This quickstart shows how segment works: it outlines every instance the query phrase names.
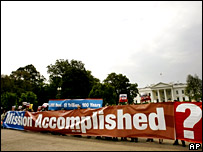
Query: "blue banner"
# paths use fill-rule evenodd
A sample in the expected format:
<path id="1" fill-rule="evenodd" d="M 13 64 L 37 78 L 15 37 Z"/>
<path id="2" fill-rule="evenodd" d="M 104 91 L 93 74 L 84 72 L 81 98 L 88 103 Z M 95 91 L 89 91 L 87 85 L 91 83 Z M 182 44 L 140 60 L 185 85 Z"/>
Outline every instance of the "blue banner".
<path id="1" fill-rule="evenodd" d="M 8 128 L 16 129 L 20 130 L 24 130 L 24 124 L 28 122 L 26 122 L 27 120 L 25 116 L 24 118 L 25 112 L 26 111 L 8 111 L 3 122 L 3 127 Z"/>
<path id="2" fill-rule="evenodd" d="M 78 105 L 79 107 L 80 105 L 81 109 L 93 108 L 94 109 L 101 108 L 103 103 L 103 100 L 101 99 L 64 99 L 62 100 L 49 100 L 49 105 L 48 110 L 62 110 L 62 109 L 66 110 L 70 110 L 77 109 Z"/>

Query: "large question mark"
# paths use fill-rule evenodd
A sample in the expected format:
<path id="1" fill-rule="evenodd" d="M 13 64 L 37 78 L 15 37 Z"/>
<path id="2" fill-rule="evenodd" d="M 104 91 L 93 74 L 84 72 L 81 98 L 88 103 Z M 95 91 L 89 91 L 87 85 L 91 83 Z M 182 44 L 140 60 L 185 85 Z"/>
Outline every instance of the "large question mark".
<path id="1" fill-rule="evenodd" d="M 202 117 L 202 109 L 198 106 L 194 104 L 187 103 L 183 103 L 183 104 L 178 105 L 176 109 L 177 112 L 185 112 L 186 109 L 190 109 L 191 113 L 190 114 L 184 121 L 183 126 L 186 128 L 193 128 L 196 123 L 199 122 L 199 121 Z M 184 130 L 184 138 L 194 139 L 194 131 Z"/>

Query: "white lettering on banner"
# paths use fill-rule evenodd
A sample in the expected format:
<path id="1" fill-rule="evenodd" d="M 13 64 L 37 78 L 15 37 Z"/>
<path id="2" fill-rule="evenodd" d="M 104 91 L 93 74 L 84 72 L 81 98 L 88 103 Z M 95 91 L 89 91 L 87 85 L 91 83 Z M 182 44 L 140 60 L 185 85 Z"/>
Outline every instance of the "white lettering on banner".
<path id="1" fill-rule="evenodd" d="M 59 118 L 54 117 L 48 118 L 50 117 L 45 117 L 42 122 L 42 114 L 40 114 L 35 122 L 35 127 L 43 128 L 47 128 L 47 126 L 52 129 L 81 129 L 81 133 L 86 133 L 89 129 L 93 128 L 94 129 L 104 129 L 104 127 L 109 130 L 115 129 L 117 124 L 117 129 L 126 129 L 130 130 L 133 127 L 138 130 L 144 130 L 148 127 L 152 130 L 166 130 L 166 126 L 164 114 L 164 109 L 162 108 L 156 108 L 156 113 L 150 113 L 148 117 L 148 119 L 145 113 L 137 113 L 133 115 L 133 119 L 132 116 L 128 113 L 123 114 L 123 109 L 118 109 L 117 112 L 117 121 L 114 119 L 116 119 L 116 115 L 112 114 L 108 114 L 104 117 L 103 109 L 97 112 L 93 112 L 92 116 L 84 116 L 80 117 L 78 116 L 74 117 L 74 116 L 63 118 L 65 117 L 57 117 Z M 159 120 L 158 121 L 158 124 L 156 124 L 155 119 Z M 9 116 L 8 122 L 11 118 Z M 125 126 L 124 124 L 125 121 Z"/>
<path id="2" fill-rule="evenodd" d="M 150 113 L 149 116 L 149 124 L 151 129 L 154 130 L 166 130 L 166 126 L 165 121 L 163 108 L 157 108 L 157 114 L 155 113 Z M 155 120 L 156 117 L 158 121 L 158 125 L 156 125 Z"/>
<path id="3" fill-rule="evenodd" d="M 102 111 L 97 112 L 100 114 L 99 117 L 99 129 L 104 129 L 104 118 L 103 111 L 101 112 Z"/>
<path id="4" fill-rule="evenodd" d="M 81 117 L 82 121 L 81 119 L 81 127 L 82 133 L 86 133 L 86 129 L 91 129 L 91 120 L 90 116 L 85 116 L 87 117 Z M 85 121 L 87 121 L 87 123 L 85 126 Z"/>
<path id="5" fill-rule="evenodd" d="M 112 114 L 108 114 L 106 117 L 106 122 L 109 124 L 105 124 L 105 127 L 110 130 L 115 129 L 116 125 L 116 124 L 115 120 L 111 120 L 117 118 L 116 117 L 116 116 Z M 112 118 L 113 119 L 111 119 L 111 118 Z"/>
<path id="6" fill-rule="evenodd" d="M 49 120 L 49 117 L 45 117 L 43 120 L 42 125 L 43 128 L 48 128 L 48 121 L 47 123 L 45 122 Z M 45 125 L 45 123 L 46 123 L 46 124 Z"/>
<path id="7" fill-rule="evenodd" d="M 92 118 L 93 120 L 93 129 L 98 129 L 98 125 L 97 112 L 93 112 Z"/>
<path id="8" fill-rule="evenodd" d="M 39 114 L 39 115 L 35 122 L 35 127 L 39 126 L 40 129 L 41 127 L 42 115 L 43 114 Z"/>
<path id="9" fill-rule="evenodd" d="M 123 113 L 123 109 L 119 109 L 118 108 L 116 116 L 115 114 L 110 114 L 104 115 L 103 109 L 99 111 L 93 112 L 92 116 L 84 116 L 78 117 L 80 116 L 62 117 L 63 116 L 57 117 L 44 117 L 43 119 L 43 114 L 39 114 L 37 118 L 36 120 L 35 118 L 35 123 L 34 127 L 55 129 L 55 128 L 60 129 L 70 129 L 72 130 L 77 129 L 77 132 L 82 131 L 80 132 L 85 133 L 90 129 L 102 129 L 106 129 L 111 130 L 116 128 L 120 130 L 126 129 L 127 130 L 131 130 L 133 127 L 138 130 L 144 130 L 148 128 L 148 127 L 152 130 L 166 130 L 166 124 L 164 114 L 164 109 L 159 107 L 160 108 L 156 108 L 156 112 L 150 113 L 147 118 L 147 115 L 143 113 L 136 113 L 132 116 L 131 114 L 127 113 Z M 5 123 L 10 124 L 17 125 L 21 125 L 25 126 L 32 127 L 32 117 L 23 116 L 23 112 L 21 115 L 13 113 L 8 112 L 5 122 Z M 157 124 L 156 122 L 157 119 Z"/>
<path id="10" fill-rule="evenodd" d="M 66 108 L 67 107 L 67 103 L 64 103 L 64 107 Z"/>
<path id="11" fill-rule="evenodd" d="M 54 125 L 52 121 L 56 122 L 56 117 L 51 117 L 50 119 L 49 126 L 51 129 L 55 129 L 56 128 L 56 124 L 54 122 Z"/>
<path id="12" fill-rule="evenodd" d="M 63 129 L 65 126 L 65 118 L 63 117 L 59 117 L 57 121 L 57 125 L 59 129 Z"/>
<path id="13" fill-rule="evenodd" d="M 78 107 L 80 105 L 78 104 L 72 103 L 68 103 L 68 107 Z"/>
<path id="14" fill-rule="evenodd" d="M 56 107 L 61 107 L 62 105 L 61 104 L 57 104 L 56 102 Z"/>
<path id="15" fill-rule="evenodd" d="M 53 103 L 49 104 L 49 107 L 55 107 L 55 105 L 56 104 Z"/>
<path id="16" fill-rule="evenodd" d="M 8 112 L 7 115 L 5 122 L 7 124 L 19 125 L 24 126 L 28 126 L 32 127 L 32 117 L 28 117 L 24 116 L 23 118 L 23 113 L 20 115 L 15 115 L 15 113 L 12 113 Z"/>
<path id="17" fill-rule="evenodd" d="M 82 103 L 82 106 L 85 107 L 89 107 L 89 103 Z"/>
<path id="18" fill-rule="evenodd" d="M 147 123 L 146 125 L 147 121 L 147 116 L 145 114 L 141 113 L 138 113 L 134 115 L 133 118 L 133 124 L 136 129 L 141 130 L 145 130 L 147 127 Z M 142 123 L 141 125 L 139 124 Z"/>
<path id="19" fill-rule="evenodd" d="M 74 129 L 75 125 L 76 127 L 76 129 L 80 129 L 79 122 L 80 124 L 80 117 L 79 116 L 75 117 L 71 116 L 73 117 L 70 117 L 69 121 L 70 119 L 71 121 L 70 129 Z M 76 123 L 75 124 L 75 122 L 76 122 Z"/>
<path id="20" fill-rule="evenodd" d="M 126 129 L 132 129 L 132 125 L 131 116 L 129 113 L 127 113 L 123 115 L 123 110 L 121 109 L 117 111 L 117 115 L 118 119 L 117 118 L 118 129 L 123 129 L 123 118 L 125 118 Z"/>
<path id="21" fill-rule="evenodd" d="M 90 103 L 90 106 L 93 107 L 98 107 L 98 108 L 102 105 L 100 104 Z"/>

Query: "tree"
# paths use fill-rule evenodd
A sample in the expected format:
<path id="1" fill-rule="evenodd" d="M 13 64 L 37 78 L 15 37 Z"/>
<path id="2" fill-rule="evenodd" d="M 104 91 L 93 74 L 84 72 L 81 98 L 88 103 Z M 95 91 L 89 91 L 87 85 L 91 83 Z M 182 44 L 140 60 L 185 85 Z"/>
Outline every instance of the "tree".
<path id="1" fill-rule="evenodd" d="M 33 110 L 35 108 L 36 109 L 38 104 L 37 97 L 38 96 L 34 93 L 30 91 L 28 91 L 26 92 L 21 94 L 21 96 L 19 100 L 18 105 L 22 105 L 22 102 L 27 102 L 28 103 L 33 104 Z"/>
<path id="2" fill-rule="evenodd" d="M 13 109 L 12 108 L 12 106 L 16 106 L 17 104 L 18 98 L 16 94 L 17 93 L 6 92 L 2 94 L 1 95 L 1 105 L 4 109 L 9 110 Z"/>
<path id="3" fill-rule="evenodd" d="M 39 85 L 43 84 L 43 83 L 45 80 L 44 76 L 40 75 L 40 74 L 32 64 L 28 65 L 27 66 L 18 68 L 17 70 L 12 72 L 11 77 L 15 78 L 17 80 L 25 80 L 25 82 L 37 85 Z"/>
<path id="4" fill-rule="evenodd" d="M 1 75 L 1 94 L 5 93 L 6 92 L 14 92 L 14 90 L 15 86 L 13 85 L 15 85 L 14 82 L 14 81 L 10 76 L 6 75 Z"/>
<path id="5" fill-rule="evenodd" d="M 135 97 L 136 97 L 138 93 L 138 88 L 137 90 L 138 84 L 136 83 L 134 84 L 130 84 L 129 91 L 129 95 L 130 93 L 129 99 L 130 103 L 132 103 Z"/>
<path id="6" fill-rule="evenodd" d="M 66 71 L 66 72 L 62 78 L 63 83 L 62 84 L 62 92 L 61 94 L 63 98 L 72 98 L 70 99 L 77 98 L 87 98 L 90 90 L 90 84 L 89 79 L 87 75 L 86 71 L 85 71 L 78 69 L 74 68 L 70 68 L 70 69 Z"/>
<path id="7" fill-rule="evenodd" d="M 187 77 L 187 86 L 185 90 L 185 94 L 189 96 L 190 100 L 194 99 L 194 100 L 198 101 L 202 100 L 202 80 L 200 79 L 199 78 L 196 74 L 193 76 L 189 74 Z"/>
<path id="8" fill-rule="evenodd" d="M 43 75 L 40 74 L 32 64 L 28 65 L 27 66 L 18 68 L 16 71 L 12 71 L 11 75 L 10 76 L 13 80 L 15 85 L 13 91 L 16 92 L 19 97 L 21 96 L 21 94 L 27 91 L 31 91 L 36 94 L 39 101 L 39 103 L 43 103 L 45 98 L 44 97 L 44 87 L 45 83 L 44 83 L 46 79 L 45 79 Z"/>
<path id="9" fill-rule="evenodd" d="M 131 103 L 133 102 L 133 98 L 135 97 L 137 92 L 138 92 L 137 88 L 137 84 L 132 84 L 128 81 L 130 80 L 125 76 L 121 74 L 112 73 L 107 76 L 107 77 L 104 81 L 104 83 L 112 85 L 114 87 L 116 94 L 117 97 L 116 104 L 118 104 L 119 96 L 119 94 L 127 94 L 128 98 L 128 102 Z"/>
<path id="10" fill-rule="evenodd" d="M 75 60 L 71 60 L 70 62 L 67 60 L 59 59 L 61 60 L 56 60 L 55 64 L 53 66 L 52 64 L 47 66 L 48 70 L 47 72 L 50 74 L 50 85 L 55 88 L 55 96 L 57 93 L 57 88 L 59 87 L 63 88 L 61 90 L 61 98 L 87 98 L 94 84 L 98 82 L 98 79 L 94 78 L 91 74 L 91 71 L 87 71 L 85 68 L 84 64 L 80 61 Z"/>
<path id="11" fill-rule="evenodd" d="M 91 98 L 102 98 L 103 100 L 103 106 L 107 104 L 108 103 L 110 105 L 114 105 L 116 104 L 116 100 L 117 98 L 116 93 L 114 87 L 109 84 L 106 84 L 98 83 L 96 84 L 95 84 L 90 92 L 88 97 Z"/>

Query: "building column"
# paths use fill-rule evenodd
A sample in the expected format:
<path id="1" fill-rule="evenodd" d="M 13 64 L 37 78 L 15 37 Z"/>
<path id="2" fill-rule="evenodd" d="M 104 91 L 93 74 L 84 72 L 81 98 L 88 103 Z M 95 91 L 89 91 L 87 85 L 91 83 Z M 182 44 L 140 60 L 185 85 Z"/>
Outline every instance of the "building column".
<path id="1" fill-rule="evenodd" d="M 166 92 L 166 89 L 164 89 L 164 92 L 165 102 L 169 101 L 168 100 Z"/>
<path id="2" fill-rule="evenodd" d="M 158 94 L 158 99 L 160 103 L 161 101 L 159 90 L 157 90 Z"/>
<path id="3" fill-rule="evenodd" d="M 171 89 L 172 101 L 174 101 L 174 95 L 172 87 Z"/>
<path id="4" fill-rule="evenodd" d="M 153 90 L 152 89 L 151 100 L 153 103 L 154 101 Z"/>

